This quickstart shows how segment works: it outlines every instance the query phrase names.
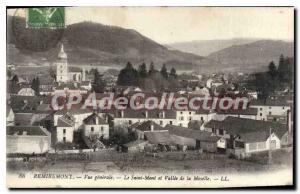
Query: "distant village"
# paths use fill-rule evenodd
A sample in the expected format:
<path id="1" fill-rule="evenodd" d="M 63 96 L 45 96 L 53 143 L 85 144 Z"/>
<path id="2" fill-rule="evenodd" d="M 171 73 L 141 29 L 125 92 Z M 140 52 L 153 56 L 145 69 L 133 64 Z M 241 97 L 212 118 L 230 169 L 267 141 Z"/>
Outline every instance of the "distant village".
<path id="1" fill-rule="evenodd" d="M 62 45 L 56 61 L 48 71 L 41 74 L 35 72 L 30 75 L 23 75 L 17 72 L 18 67 L 12 63 L 7 66 L 7 108 L 6 112 L 7 128 L 7 157 L 19 157 L 44 156 L 52 153 L 63 154 L 111 150 L 122 153 L 142 152 L 147 153 L 176 152 L 186 152 L 193 151 L 197 154 L 205 153 L 222 154 L 238 159 L 244 159 L 256 153 L 267 152 L 293 147 L 294 94 L 292 81 L 288 80 L 280 87 L 276 87 L 287 79 L 274 64 L 270 63 L 268 73 L 270 80 L 262 73 L 253 74 L 240 72 L 229 74 L 218 73 L 201 74 L 201 70 L 189 74 L 185 73 L 179 74 L 174 67 L 168 72 L 164 64 L 159 72 L 152 63 L 148 71 L 145 63 L 140 65 L 137 70 L 128 62 L 125 68 L 120 71 L 107 71 L 103 73 L 95 69 L 87 70 L 83 67 L 75 67 L 68 64 L 68 58 L 65 49 Z M 92 92 L 96 93 L 97 103 L 102 103 L 101 99 L 111 93 L 120 96 L 129 98 L 137 93 L 142 93 L 146 96 L 154 96 L 160 98 L 163 92 L 174 92 L 177 97 L 183 96 L 187 97 L 208 95 L 212 96 L 216 94 L 223 96 L 245 96 L 250 100 L 246 109 L 214 110 L 192 110 L 188 109 L 182 110 L 171 109 L 133 110 L 129 107 L 123 110 L 111 109 L 107 110 L 72 107 L 71 109 L 63 108 L 55 111 L 51 106 L 51 96 L 61 92 L 68 96 L 75 93 L 85 96 Z M 283 64 L 292 63 L 292 59 L 281 56 L 279 63 Z M 278 81 L 272 81 L 273 77 Z M 256 86 L 260 83 L 261 87 Z"/>

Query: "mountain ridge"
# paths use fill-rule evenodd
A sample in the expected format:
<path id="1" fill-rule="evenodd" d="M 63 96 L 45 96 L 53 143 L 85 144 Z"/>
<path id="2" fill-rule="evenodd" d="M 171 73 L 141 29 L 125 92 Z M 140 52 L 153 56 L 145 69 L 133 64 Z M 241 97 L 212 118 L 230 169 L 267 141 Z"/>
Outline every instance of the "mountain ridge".
<path id="1" fill-rule="evenodd" d="M 8 63 L 27 63 L 31 62 L 39 64 L 45 61 L 54 62 L 57 58 L 57 54 L 60 48 L 61 43 L 64 43 L 65 49 L 68 55 L 68 59 L 71 63 L 99 65 L 111 65 L 124 66 L 129 61 L 134 64 L 139 64 L 143 62 L 147 63 L 154 62 L 154 63 L 158 69 L 165 63 L 169 69 L 172 67 L 179 69 L 191 69 L 208 66 L 215 62 L 200 56 L 175 50 L 169 50 L 164 46 L 144 36 L 135 30 L 122 28 L 115 26 L 111 26 L 90 22 L 81 22 L 73 24 L 67 26 L 63 33 L 62 38 L 56 45 L 43 52 L 32 52 L 26 48 L 25 50 L 17 41 L 11 29 L 8 30 L 8 59 Z M 25 21 L 19 18 L 13 18 L 16 20 L 14 25 L 21 29 L 22 36 L 29 39 L 28 43 L 43 41 L 43 36 L 40 41 L 31 36 L 38 30 L 26 29 Z M 8 18 L 8 26 L 12 26 L 13 17 Z"/>

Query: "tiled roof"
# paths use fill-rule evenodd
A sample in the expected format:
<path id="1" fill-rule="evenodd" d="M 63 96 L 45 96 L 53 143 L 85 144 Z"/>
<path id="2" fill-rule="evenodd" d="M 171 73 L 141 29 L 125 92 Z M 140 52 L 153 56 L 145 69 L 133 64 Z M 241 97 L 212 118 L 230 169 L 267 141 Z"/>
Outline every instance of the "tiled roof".
<path id="1" fill-rule="evenodd" d="M 274 133 L 279 137 L 281 137 L 287 130 L 286 125 L 281 124 L 277 122 L 273 122 L 260 120 L 256 120 L 243 118 L 233 117 L 230 116 L 228 117 L 222 121 L 220 121 L 212 120 L 205 124 L 205 127 L 212 128 L 223 129 L 230 134 L 235 135 L 239 135 L 247 133 L 259 132 L 263 131 L 269 133 L 270 127 Z"/>
<path id="2" fill-rule="evenodd" d="M 147 139 L 149 143 L 154 144 L 163 144 L 163 145 L 167 144 L 171 144 L 172 142 L 170 135 L 168 131 L 161 131 L 159 132 L 145 132 L 146 139 Z"/>
<path id="3" fill-rule="evenodd" d="M 159 125 L 154 122 L 149 120 L 150 121 L 146 121 L 142 123 L 137 126 L 136 125 L 136 129 L 137 129 L 141 131 L 151 131 L 151 124 L 153 127 L 153 131 L 156 131 L 167 130 L 165 129 Z"/>
<path id="4" fill-rule="evenodd" d="M 201 141 L 205 141 L 208 137 L 212 136 L 212 133 L 204 131 L 189 129 L 189 128 L 177 126 L 171 125 L 167 124 L 169 125 L 166 125 L 165 129 L 169 130 L 170 135 L 174 135 L 189 138 L 196 139 Z"/>
<path id="5" fill-rule="evenodd" d="M 49 136 L 50 134 L 47 130 L 40 126 L 8 126 L 7 129 L 7 135 L 22 135 L 25 131 L 27 134 L 25 135 L 36 136 Z"/>
<path id="6" fill-rule="evenodd" d="M 70 119 L 68 119 L 64 117 L 62 117 L 58 118 L 57 128 L 58 127 L 73 127 L 74 125 L 74 121 Z"/>
<path id="7" fill-rule="evenodd" d="M 34 114 L 32 113 L 16 113 L 15 116 L 15 124 L 18 125 L 26 126 L 27 125 L 31 125 L 33 122 L 33 118 Z"/>
<path id="8" fill-rule="evenodd" d="M 84 124 L 89 125 L 97 125 L 95 124 L 102 125 L 107 124 L 105 120 L 95 113 L 92 114 L 83 120 Z"/>

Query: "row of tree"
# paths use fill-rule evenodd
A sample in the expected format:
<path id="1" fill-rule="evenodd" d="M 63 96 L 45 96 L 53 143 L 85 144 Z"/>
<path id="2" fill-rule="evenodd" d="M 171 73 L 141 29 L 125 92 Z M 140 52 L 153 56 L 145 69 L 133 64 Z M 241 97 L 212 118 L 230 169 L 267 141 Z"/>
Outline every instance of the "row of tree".
<path id="1" fill-rule="evenodd" d="M 266 100 L 269 96 L 272 93 L 276 90 L 282 90 L 286 88 L 288 88 L 292 89 L 294 86 L 294 59 L 289 57 L 284 57 L 282 54 L 279 59 L 278 68 L 273 61 L 269 63 L 267 72 L 260 73 L 256 73 L 254 77 L 253 83 L 254 87 L 258 90 L 259 95 L 258 97 L 263 100 Z"/>
<path id="2" fill-rule="evenodd" d="M 154 65 L 152 61 L 149 67 L 148 71 L 145 63 L 142 63 L 136 70 L 130 62 L 128 62 L 125 68 L 121 70 L 118 76 L 117 85 L 124 86 L 138 86 L 144 89 L 154 89 L 158 90 L 163 89 L 171 89 L 177 86 L 178 84 L 176 78 L 177 80 L 176 68 L 172 68 L 169 73 L 166 66 L 164 63 L 160 71 L 156 70 Z"/>

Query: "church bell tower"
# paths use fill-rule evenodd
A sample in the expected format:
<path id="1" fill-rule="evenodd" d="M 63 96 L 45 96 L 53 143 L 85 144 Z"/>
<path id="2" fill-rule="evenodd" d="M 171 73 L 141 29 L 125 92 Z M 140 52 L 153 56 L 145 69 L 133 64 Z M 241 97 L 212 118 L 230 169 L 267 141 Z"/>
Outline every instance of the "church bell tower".
<path id="1" fill-rule="evenodd" d="M 57 70 L 56 79 L 57 82 L 67 82 L 68 80 L 68 68 L 67 59 L 67 55 L 64 51 L 64 47 L 62 43 L 61 48 L 61 49 L 58 55 L 58 59 L 56 63 Z"/>

